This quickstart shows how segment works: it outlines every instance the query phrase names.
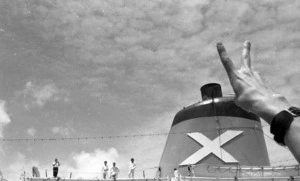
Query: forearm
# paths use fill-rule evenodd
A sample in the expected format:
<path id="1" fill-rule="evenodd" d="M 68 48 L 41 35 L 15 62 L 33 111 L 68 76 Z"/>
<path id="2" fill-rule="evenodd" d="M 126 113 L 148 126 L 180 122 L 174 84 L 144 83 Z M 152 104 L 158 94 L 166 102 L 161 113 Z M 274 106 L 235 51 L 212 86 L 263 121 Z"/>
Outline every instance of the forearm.
<path id="1" fill-rule="evenodd" d="M 294 117 L 293 120 L 286 131 L 284 137 L 283 136 L 284 143 L 289 149 L 292 153 L 298 162 L 300 163 L 300 117 Z M 271 124 L 277 114 L 278 115 L 281 111 L 286 110 L 287 110 L 291 107 L 287 100 L 285 99 L 280 98 L 280 101 L 278 98 L 276 103 L 266 105 L 262 107 L 261 106 L 261 111 L 256 113 L 257 114 L 264 119 L 271 125 Z M 286 128 L 282 127 L 274 126 L 274 124 L 272 124 L 273 125 L 275 130 L 283 130 Z M 283 120 L 281 121 L 286 121 L 285 123 L 289 122 L 287 121 L 289 120 Z"/>
<path id="2" fill-rule="evenodd" d="M 285 141 L 285 143 L 288 147 L 298 162 L 300 163 L 300 138 L 300 117 L 295 117 L 293 122 L 291 123 L 290 127 L 287 132 L 284 139 Z"/>

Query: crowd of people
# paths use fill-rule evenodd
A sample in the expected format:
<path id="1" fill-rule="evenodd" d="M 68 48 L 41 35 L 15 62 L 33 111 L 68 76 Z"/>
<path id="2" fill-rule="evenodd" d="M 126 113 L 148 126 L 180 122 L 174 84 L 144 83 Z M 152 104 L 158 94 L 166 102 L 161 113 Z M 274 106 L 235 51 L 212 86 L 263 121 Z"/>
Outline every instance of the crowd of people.
<path id="1" fill-rule="evenodd" d="M 108 166 L 107 161 L 104 161 L 104 165 L 102 167 L 102 178 L 105 179 L 111 179 L 116 180 L 120 171 L 115 162 L 112 163 L 112 167 L 110 169 Z M 134 178 L 134 175 L 136 167 L 137 167 L 135 162 L 133 157 L 132 159 L 131 157 L 129 165 L 128 178 Z M 56 157 L 52 165 L 53 167 L 53 177 L 56 178 L 57 178 L 59 169 L 60 163 Z M 32 170 L 32 176 L 35 177 L 40 177 L 40 174 L 37 167 L 33 165 Z"/>
<path id="2" fill-rule="evenodd" d="M 116 180 L 120 171 L 118 167 L 117 167 L 115 162 L 112 163 L 113 166 L 109 169 L 108 164 L 107 166 L 107 161 L 104 161 L 104 164 L 102 168 L 102 173 L 103 177 L 101 178 L 105 179 L 110 178 L 114 180 Z M 129 178 L 134 178 L 134 175 L 136 167 L 137 167 L 135 161 L 134 163 L 134 158 L 131 158 L 129 165 L 128 179 Z"/>

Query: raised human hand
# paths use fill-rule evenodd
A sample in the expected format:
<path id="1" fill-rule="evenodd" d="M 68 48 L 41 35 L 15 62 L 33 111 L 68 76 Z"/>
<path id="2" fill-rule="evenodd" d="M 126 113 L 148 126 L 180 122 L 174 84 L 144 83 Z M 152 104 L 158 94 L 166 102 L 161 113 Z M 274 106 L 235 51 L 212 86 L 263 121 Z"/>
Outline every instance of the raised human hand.
<path id="1" fill-rule="evenodd" d="M 256 114 L 261 117 L 269 123 L 271 123 L 273 117 L 281 111 L 290 107 L 290 105 L 283 95 L 277 94 L 267 86 L 258 73 L 253 71 L 251 68 L 251 64 L 250 51 L 251 45 L 249 41 L 245 41 L 243 47 L 242 55 L 241 60 L 241 65 L 240 69 L 237 69 L 227 54 L 225 48 L 222 43 L 217 43 L 217 48 L 220 58 L 225 69 L 228 75 L 230 82 L 235 93 L 235 103 L 242 108 L 247 111 L 252 112 Z"/>

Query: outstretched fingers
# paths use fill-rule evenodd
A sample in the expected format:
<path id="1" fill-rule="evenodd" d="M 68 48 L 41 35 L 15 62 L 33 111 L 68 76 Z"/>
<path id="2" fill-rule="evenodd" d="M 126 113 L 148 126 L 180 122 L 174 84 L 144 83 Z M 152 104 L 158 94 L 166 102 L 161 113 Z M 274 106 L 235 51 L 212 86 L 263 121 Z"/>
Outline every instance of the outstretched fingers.
<path id="1" fill-rule="evenodd" d="M 228 56 L 226 52 L 226 50 L 222 43 L 220 42 L 218 42 L 217 45 L 217 49 L 222 63 L 230 79 L 231 79 L 234 73 L 235 69 L 235 67 L 232 61 Z"/>
<path id="2" fill-rule="evenodd" d="M 248 40 L 244 42 L 243 48 L 241 61 L 242 65 L 241 65 L 243 68 L 251 70 L 251 62 L 250 53 L 251 45 L 250 40 L 249 42 Z"/>

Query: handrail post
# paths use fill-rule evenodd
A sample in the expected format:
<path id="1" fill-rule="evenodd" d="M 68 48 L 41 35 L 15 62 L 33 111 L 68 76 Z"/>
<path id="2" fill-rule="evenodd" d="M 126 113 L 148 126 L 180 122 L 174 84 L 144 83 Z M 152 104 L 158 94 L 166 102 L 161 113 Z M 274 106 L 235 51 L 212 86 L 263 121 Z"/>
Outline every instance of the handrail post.
<path id="1" fill-rule="evenodd" d="M 236 175 L 234 178 L 235 181 L 238 181 L 238 177 Z"/>

